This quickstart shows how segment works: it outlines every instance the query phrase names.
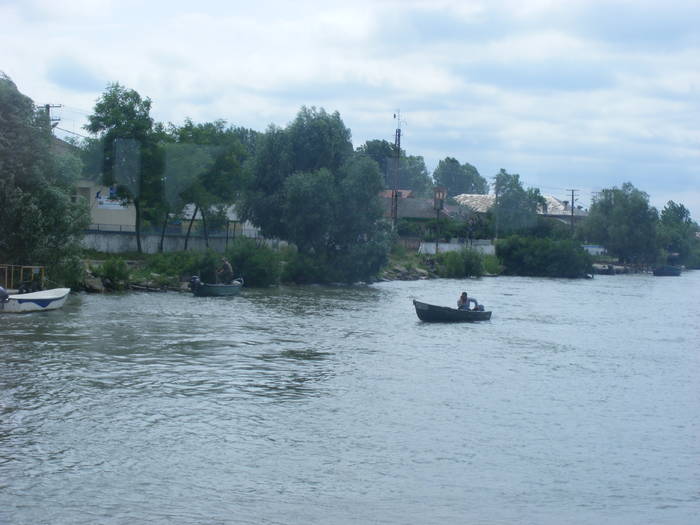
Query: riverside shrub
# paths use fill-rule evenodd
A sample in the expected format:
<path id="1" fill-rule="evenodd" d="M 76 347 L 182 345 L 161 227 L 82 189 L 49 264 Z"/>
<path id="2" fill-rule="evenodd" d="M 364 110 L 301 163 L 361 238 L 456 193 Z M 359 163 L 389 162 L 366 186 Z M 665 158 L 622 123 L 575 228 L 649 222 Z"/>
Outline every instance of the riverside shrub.
<path id="1" fill-rule="evenodd" d="M 496 254 L 505 268 L 504 273 L 512 275 L 577 278 L 591 272 L 592 268 L 591 257 L 578 243 L 570 240 L 557 240 L 542 238 L 523 237 L 515 235 L 501 240 L 496 244 Z"/>
<path id="2" fill-rule="evenodd" d="M 437 273 L 442 277 L 454 278 L 471 277 L 481 277 L 484 273 L 484 265 L 482 255 L 477 251 L 468 249 L 464 249 L 460 251 L 452 251 L 444 253 L 439 253 L 437 257 Z"/>
<path id="3" fill-rule="evenodd" d="M 281 271 L 281 256 L 279 252 L 262 243 L 252 239 L 240 237 L 236 239 L 231 247 L 226 251 L 226 255 L 233 267 L 235 277 L 243 277 L 246 286 L 257 287 L 265 287 L 279 283 Z"/>

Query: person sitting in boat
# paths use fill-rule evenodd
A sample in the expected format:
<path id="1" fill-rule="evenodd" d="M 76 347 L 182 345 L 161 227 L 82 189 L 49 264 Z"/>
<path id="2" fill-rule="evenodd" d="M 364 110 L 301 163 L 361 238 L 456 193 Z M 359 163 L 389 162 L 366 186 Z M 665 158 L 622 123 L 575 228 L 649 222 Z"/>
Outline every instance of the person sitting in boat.
<path id="1" fill-rule="evenodd" d="M 469 308 L 469 303 L 468 296 L 466 291 L 463 291 L 458 300 L 457 305 L 458 309 L 463 310 L 468 310 Z"/>
<path id="2" fill-rule="evenodd" d="M 233 270 L 231 264 L 225 257 L 221 259 L 222 265 L 217 271 L 217 275 L 219 282 L 226 284 L 230 284 L 233 279 Z"/>

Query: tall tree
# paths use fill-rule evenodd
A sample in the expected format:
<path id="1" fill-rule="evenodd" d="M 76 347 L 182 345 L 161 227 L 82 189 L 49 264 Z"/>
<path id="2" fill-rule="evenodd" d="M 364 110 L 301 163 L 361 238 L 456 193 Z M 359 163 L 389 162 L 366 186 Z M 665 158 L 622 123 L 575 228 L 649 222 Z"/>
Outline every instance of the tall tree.
<path id="1" fill-rule="evenodd" d="M 447 188 L 448 196 L 453 196 L 461 194 L 484 194 L 488 192 L 488 183 L 478 172 L 476 168 L 470 164 L 466 163 L 464 165 L 460 164 L 458 160 L 452 157 L 447 157 L 440 161 L 433 174 L 436 185 Z"/>
<path id="2" fill-rule="evenodd" d="M 588 240 L 602 244 L 609 253 L 617 257 L 621 262 L 636 263 L 654 263 L 658 255 L 657 235 L 658 211 L 650 205 L 648 195 L 627 182 L 620 188 L 615 187 L 601 191 L 591 204 L 588 215 L 581 227 L 581 232 Z"/>
<path id="3" fill-rule="evenodd" d="M 539 189 L 533 188 L 523 189 L 519 174 L 510 174 L 502 168 L 496 176 L 494 190 L 496 197 L 494 206 L 491 212 L 495 229 L 496 236 L 518 232 L 525 232 L 536 226 L 538 210 L 542 210 L 546 202 L 540 193 Z"/>
<path id="4" fill-rule="evenodd" d="M 155 206 L 161 204 L 162 187 L 161 180 L 164 161 L 157 134 L 154 130 L 154 122 L 150 115 L 151 101 L 148 97 L 142 98 L 139 93 L 132 89 L 128 89 L 117 82 L 109 85 L 97 102 L 85 128 L 90 132 L 99 136 L 102 142 L 102 158 L 103 180 L 106 185 L 117 184 L 121 196 L 125 201 L 133 202 L 136 212 L 136 227 L 137 249 L 141 253 L 141 226 L 144 204 Z"/>
<path id="5" fill-rule="evenodd" d="M 56 281 L 70 259 L 74 258 L 83 230 L 90 221 L 87 206 L 80 202 L 74 203 L 71 198 L 73 183 L 81 168 L 80 161 L 71 153 L 56 153 L 52 146 L 55 140 L 52 136 L 47 112 L 36 108 L 32 100 L 21 93 L 9 77 L 0 72 L 0 251 L 5 261 L 18 264 L 46 264 L 53 273 L 52 278 Z"/>
<path id="6" fill-rule="evenodd" d="M 329 114 L 323 110 L 302 108 L 294 121 L 284 129 L 270 127 L 258 144 L 255 157 L 251 165 L 250 183 L 245 194 L 243 214 L 259 227 L 265 236 L 288 240 L 294 243 L 303 257 L 312 257 L 318 266 L 325 268 L 325 279 L 352 280 L 361 275 L 368 276 L 387 249 L 379 227 L 381 212 L 378 194 L 382 187 L 382 180 L 377 163 L 365 155 L 353 153 L 350 130 L 346 128 L 338 113 Z"/>
<path id="7" fill-rule="evenodd" d="M 429 174 L 422 156 L 409 156 L 402 148 L 399 158 L 398 189 L 410 189 L 418 196 L 430 196 L 432 187 L 432 180 Z M 366 155 L 378 164 L 380 173 L 384 181 L 384 187 L 390 189 L 394 187 L 394 168 L 396 160 L 396 147 L 387 140 L 368 140 L 356 149 L 357 153 Z"/>
<path id="8" fill-rule="evenodd" d="M 678 262 L 685 262 L 690 254 L 693 248 L 698 242 L 694 235 L 697 230 L 697 226 L 692 220 L 689 210 L 682 204 L 669 201 L 661 212 L 659 230 L 659 239 L 662 247 L 674 257 Z"/>
<path id="9" fill-rule="evenodd" d="M 172 126 L 170 134 L 177 144 L 194 146 L 199 149 L 200 169 L 192 167 L 197 172 L 192 174 L 190 186 L 183 192 L 183 197 L 194 204 L 201 214 L 203 221 L 205 240 L 208 245 L 209 215 L 215 208 L 217 216 L 226 217 L 226 208 L 236 201 L 245 184 L 243 165 L 255 149 L 255 145 L 251 142 L 258 135 L 240 128 L 227 127 L 224 120 L 195 124 L 188 118 L 184 124 L 180 128 Z M 244 145 L 242 139 L 248 141 Z M 204 162 L 207 157 L 210 161 Z"/>

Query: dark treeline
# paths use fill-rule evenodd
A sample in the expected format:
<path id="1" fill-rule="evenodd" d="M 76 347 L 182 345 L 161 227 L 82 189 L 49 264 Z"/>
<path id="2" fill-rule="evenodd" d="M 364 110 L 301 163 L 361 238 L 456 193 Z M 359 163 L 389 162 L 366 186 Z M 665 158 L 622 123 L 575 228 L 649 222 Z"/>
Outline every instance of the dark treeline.
<path id="1" fill-rule="evenodd" d="M 90 220 L 83 204 L 71 200 L 73 182 L 80 175 L 114 188 L 119 199 L 135 206 L 138 250 L 143 227 L 165 235 L 169 222 L 200 217 L 204 236 L 225 226 L 228 206 L 235 205 L 240 218 L 252 222 L 265 236 L 290 242 L 295 254 L 285 260 L 285 276 L 295 282 L 353 281 L 371 279 L 386 263 L 395 234 L 384 219 L 379 193 L 397 180 L 400 188 L 413 190 L 415 197 L 430 198 L 436 185 L 447 188 L 448 201 L 462 193 L 496 194 L 495 204 L 486 215 L 463 210 L 459 217 L 420 222 L 400 221 L 397 234 L 421 236 L 425 241 L 439 237 L 506 238 L 517 235 L 499 248 L 501 256 L 548 250 L 563 260 L 574 260 L 560 246 L 573 250 L 583 242 L 599 243 L 622 262 L 642 264 L 675 263 L 700 266 L 700 248 L 696 235 L 698 229 L 685 206 L 670 201 L 660 213 L 649 204 L 648 195 L 629 184 L 600 191 L 587 216 L 573 231 L 568 225 L 539 215 L 546 202 L 537 188 L 524 188 L 518 175 L 500 170 L 491 188 L 474 166 L 446 156 L 430 175 L 421 156 L 411 155 L 385 140 L 370 140 L 354 149 L 351 134 L 338 113 L 304 106 L 286 127 L 271 126 L 262 132 L 231 125 L 222 120 L 198 124 L 187 118 L 182 125 L 157 123 L 151 116 L 151 100 L 119 84 L 111 84 L 98 99 L 85 127 L 92 137 L 74 144 L 80 154 L 58 153 L 51 148 L 51 130 L 47 112 L 20 93 L 8 77 L 0 76 L 0 121 L 2 136 L 0 156 L 0 244 L 5 258 L 13 261 L 51 264 L 57 269 L 75 264 L 78 235 Z M 560 269 L 545 274 L 567 274 Z"/>

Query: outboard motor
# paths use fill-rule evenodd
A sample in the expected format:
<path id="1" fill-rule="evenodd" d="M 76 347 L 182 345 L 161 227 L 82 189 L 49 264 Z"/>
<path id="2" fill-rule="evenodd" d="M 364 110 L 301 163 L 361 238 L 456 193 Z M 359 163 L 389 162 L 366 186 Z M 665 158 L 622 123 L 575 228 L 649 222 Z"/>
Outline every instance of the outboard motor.
<path id="1" fill-rule="evenodd" d="M 189 283 L 189 287 L 193 292 L 200 286 L 201 282 L 200 278 L 199 277 L 195 275 L 190 278 Z"/>
<path id="2" fill-rule="evenodd" d="M 5 303 L 9 301 L 9 295 L 7 291 L 2 287 L 0 285 L 0 303 Z"/>

